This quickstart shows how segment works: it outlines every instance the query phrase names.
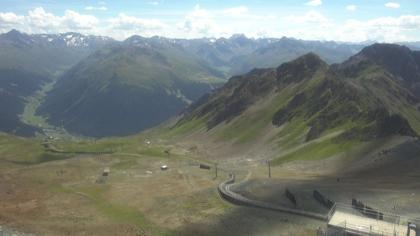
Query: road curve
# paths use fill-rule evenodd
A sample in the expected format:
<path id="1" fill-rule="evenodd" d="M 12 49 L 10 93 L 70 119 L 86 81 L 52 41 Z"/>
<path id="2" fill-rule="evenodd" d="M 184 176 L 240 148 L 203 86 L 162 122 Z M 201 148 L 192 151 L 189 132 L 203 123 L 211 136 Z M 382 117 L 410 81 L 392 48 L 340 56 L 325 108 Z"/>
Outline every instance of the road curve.
<path id="1" fill-rule="evenodd" d="M 241 195 L 230 190 L 230 188 L 235 181 L 235 174 L 229 174 L 229 179 L 223 182 L 218 185 L 218 190 L 221 197 L 230 202 L 239 205 L 254 207 L 265 209 L 282 212 L 298 215 L 315 219 L 325 221 L 327 221 L 328 217 L 327 215 L 320 214 L 303 210 L 298 209 L 290 208 L 269 203 L 256 200 L 249 199 Z"/>

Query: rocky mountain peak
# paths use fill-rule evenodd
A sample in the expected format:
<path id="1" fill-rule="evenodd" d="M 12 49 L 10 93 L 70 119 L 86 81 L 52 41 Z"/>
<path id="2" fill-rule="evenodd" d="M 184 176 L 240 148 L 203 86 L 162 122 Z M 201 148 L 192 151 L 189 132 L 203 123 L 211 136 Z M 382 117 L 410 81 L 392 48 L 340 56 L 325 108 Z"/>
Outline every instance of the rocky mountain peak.
<path id="1" fill-rule="evenodd" d="M 289 82 L 293 81 L 298 82 L 313 75 L 314 73 L 320 69 L 328 67 L 327 63 L 326 63 L 317 55 L 311 52 L 300 57 L 290 62 L 285 63 L 281 65 L 277 68 L 277 77 L 279 81 Z"/>
<path id="2" fill-rule="evenodd" d="M 420 62 L 418 59 L 418 52 L 414 51 L 411 51 L 408 47 L 394 44 L 384 44 L 376 43 L 372 45 L 367 47 L 366 47 L 360 52 L 351 58 L 342 65 L 346 66 L 357 65 L 368 62 L 376 64 L 383 67 L 393 74 L 398 77 L 404 82 L 410 85 L 414 83 L 420 82 Z"/>

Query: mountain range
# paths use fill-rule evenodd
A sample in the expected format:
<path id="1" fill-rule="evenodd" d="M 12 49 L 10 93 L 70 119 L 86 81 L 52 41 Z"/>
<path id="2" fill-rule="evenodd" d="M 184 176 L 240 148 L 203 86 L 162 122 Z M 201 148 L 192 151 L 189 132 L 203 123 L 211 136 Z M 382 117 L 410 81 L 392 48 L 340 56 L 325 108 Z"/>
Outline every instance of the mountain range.
<path id="1" fill-rule="evenodd" d="M 139 36 L 133 36 L 123 41 L 116 41 L 110 38 L 97 36 L 87 36 L 76 33 L 68 33 L 55 35 L 43 34 L 29 35 L 13 30 L 0 36 L 0 104 L 3 109 L 0 124 L 1 131 L 23 135 L 31 135 L 42 131 L 33 125 L 23 123 L 20 116 L 30 97 L 46 84 L 51 84 L 51 88 L 36 109 L 36 114 L 56 126 L 62 126 L 72 133 L 95 137 L 118 136 L 133 134 L 154 126 L 178 114 L 197 99 L 226 83 L 224 87 L 216 90 L 231 94 L 239 91 L 239 87 L 250 91 L 229 98 L 224 108 L 217 108 L 216 114 L 198 111 L 192 113 L 205 113 L 209 129 L 240 114 L 264 93 L 272 93 L 273 84 L 266 84 L 271 89 L 259 91 L 257 81 L 271 73 L 272 69 L 257 69 L 277 66 L 311 52 L 303 58 L 319 62 L 315 71 L 325 71 L 325 77 L 352 77 L 353 67 L 362 68 L 366 64 L 370 68 L 374 68 L 367 61 L 382 56 L 362 49 L 365 45 L 359 44 L 297 40 L 289 38 L 268 38 L 256 39 L 248 38 L 243 35 L 234 35 L 230 38 L 174 39 L 159 37 L 146 38 Z M 418 81 L 410 79 L 412 75 L 417 76 L 416 65 L 419 55 L 404 46 L 405 53 L 391 56 L 402 56 L 410 54 L 400 65 L 395 65 L 384 56 L 373 63 L 398 76 L 389 81 L 397 81 L 397 93 L 406 93 L 416 98 L 419 88 Z M 311 133 L 322 133 L 325 128 L 319 119 L 310 125 L 319 127 Z M 259 78 L 247 85 L 240 85 L 238 81 L 243 81 L 245 77 Z M 335 80 L 326 86 L 338 86 L 343 80 Z M 282 90 L 290 85 L 283 83 L 277 90 Z M 364 52 L 344 61 L 361 50 Z M 317 92 L 304 90 L 309 94 Z M 409 65 L 405 68 L 401 69 L 401 65 Z M 298 75 L 305 78 L 310 75 Z M 192 107 L 198 107 L 196 102 Z"/>
<path id="2" fill-rule="evenodd" d="M 235 35 L 230 38 L 185 40 L 158 37 L 146 38 L 138 36 L 131 37 L 121 43 L 109 45 L 93 53 L 63 74 L 38 110 L 38 114 L 47 117 L 49 122 L 56 125 L 62 125 L 71 132 L 96 137 L 129 135 L 154 126 L 177 114 L 194 101 L 204 94 L 219 86 L 223 85 L 232 74 L 250 70 L 254 65 L 244 58 L 253 58 L 254 53 L 258 53 L 260 61 L 265 61 L 265 63 L 254 63 L 258 66 L 268 66 L 286 61 L 318 48 L 329 62 L 339 61 L 351 55 L 356 51 L 360 49 L 360 45 L 337 47 L 337 44 L 308 42 L 289 39 L 249 39 L 242 35 Z M 265 52 L 259 53 L 265 47 L 270 47 Z"/>
<path id="3" fill-rule="evenodd" d="M 257 149 L 260 156 L 263 149 L 279 163 L 290 158 L 304 158 L 302 149 L 313 158 L 317 156 L 334 155 L 359 145 L 363 142 L 384 139 L 395 136 L 417 136 L 420 132 L 420 93 L 417 86 L 420 81 L 420 51 L 412 51 L 404 46 L 389 44 L 372 44 L 342 63 L 329 65 L 313 52 L 274 68 L 253 70 L 243 75 L 233 77 L 221 88 L 201 98 L 189 107 L 175 124 L 170 126 L 168 132 L 176 137 L 185 136 L 193 140 L 200 140 L 204 137 L 220 144 L 219 149 L 224 145 L 240 147 L 240 153 L 252 153 L 252 149 Z"/>

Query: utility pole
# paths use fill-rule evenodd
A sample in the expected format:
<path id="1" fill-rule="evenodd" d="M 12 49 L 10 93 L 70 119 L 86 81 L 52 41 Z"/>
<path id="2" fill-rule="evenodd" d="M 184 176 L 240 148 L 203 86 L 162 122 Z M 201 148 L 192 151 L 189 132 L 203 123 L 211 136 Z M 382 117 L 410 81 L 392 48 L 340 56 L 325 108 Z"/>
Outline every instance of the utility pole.
<path id="1" fill-rule="evenodd" d="M 271 169 L 270 160 L 267 160 L 268 168 L 268 177 L 271 178 Z"/>
<path id="2" fill-rule="evenodd" d="M 397 216 L 396 212 L 397 214 L 396 209 L 396 199 L 394 202 L 394 207 L 393 208 L 395 217 L 397 217 Z M 394 230 L 394 236 L 396 233 L 396 222 L 394 222 L 394 228 L 393 226 Z M 399 222 L 398 223 L 399 225 Z"/>

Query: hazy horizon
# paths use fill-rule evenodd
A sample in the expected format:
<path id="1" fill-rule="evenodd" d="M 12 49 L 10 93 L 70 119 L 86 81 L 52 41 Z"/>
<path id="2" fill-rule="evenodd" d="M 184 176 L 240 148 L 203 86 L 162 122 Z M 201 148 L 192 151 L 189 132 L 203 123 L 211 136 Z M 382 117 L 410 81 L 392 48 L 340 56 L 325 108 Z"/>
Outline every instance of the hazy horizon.
<path id="1" fill-rule="evenodd" d="M 399 41 L 391 42 L 385 41 L 369 40 L 357 42 L 346 41 L 326 40 L 308 39 L 304 39 L 293 37 L 284 36 L 274 37 L 257 37 L 247 36 L 246 34 L 238 33 L 233 34 L 228 36 L 212 37 L 203 37 L 191 38 L 173 37 L 175 38 L 157 35 L 145 36 L 137 34 L 134 34 L 122 39 L 116 39 L 111 36 L 88 34 L 77 32 L 72 31 L 55 33 L 30 33 L 22 31 L 15 29 L 11 29 L 10 31 L 6 32 L 0 34 L 6 34 L 14 30 L 15 30 L 23 34 L 32 35 L 58 35 L 75 34 L 79 34 L 85 36 L 91 36 L 109 38 L 118 42 L 123 42 L 129 38 L 137 36 L 145 38 L 155 38 L 153 37 L 163 38 L 171 40 L 198 40 L 203 39 L 212 40 L 228 39 L 237 36 L 244 36 L 249 39 L 255 40 L 262 39 L 270 39 L 279 40 L 285 38 L 294 40 L 321 42 L 328 42 L 340 44 L 352 44 L 356 45 L 358 44 L 363 45 L 367 45 L 375 43 L 403 44 L 404 43 L 420 43 L 420 41 Z"/>
<path id="2" fill-rule="evenodd" d="M 133 35 L 138 35 L 146 37 L 156 36 L 191 39 L 196 38 L 214 38 L 229 37 L 235 34 L 242 34 L 252 38 L 275 38 L 288 37 L 306 40 L 313 40 L 347 42 L 363 42 L 367 41 L 390 42 L 406 42 L 420 41 L 420 6 L 413 1 L 408 0 L 388 1 L 376 0 L 372 1 L 350 0 L 343 1 L 313 0 L 289 1 L 267 1 L 247 0 L 216 3 L 209 1 L 170 1 L 160 0 L 128 1 L 121 3 L 109 1 L 75 1 L 67 2 L 51 0 L 45 1 L 31 1 L 23 0 L 18 4 L 14 1 L 7 0 L 0 3 L 0 32 L 4 33 L 13 29 L 30 34 L 46 33 L 51 34 L 73 32 L 90 35 L 108 36 L 118 40 L 123 40 Z"/>

